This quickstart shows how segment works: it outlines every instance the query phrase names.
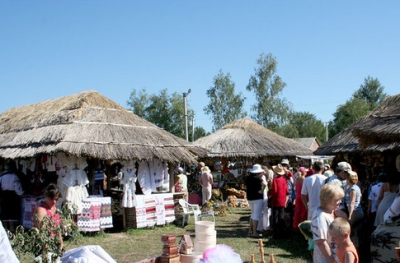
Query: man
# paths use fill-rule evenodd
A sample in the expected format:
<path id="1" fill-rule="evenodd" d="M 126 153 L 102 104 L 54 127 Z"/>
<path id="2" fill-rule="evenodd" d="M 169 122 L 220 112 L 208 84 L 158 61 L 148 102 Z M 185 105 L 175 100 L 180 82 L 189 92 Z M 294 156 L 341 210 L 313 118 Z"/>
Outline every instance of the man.
<path id="1" fill-rule="evenodd" d="M 325 183 L 335 183 L 340 184 L 346 193 L 347 185 L 346 181 L 349 176 L 349 171 L 351 172 L 352 170 L 351 165 L 348 163 L 343 161 L 338 163 L 335 170 L 335 174 L 330 177 L 326 179 Z M 342 199 L 342 203 L 340 205 L 339 209 L 344 209 L 344 203 Z"/>
<path id="2" fill-rule="evenodd" d="M 286 173 L 286 176 L 289 177 L 293 178 L 294 176 L 292 172 L 290 170 L 289 160 L 287 159 L 282 159 L 281 164 L 284 169 Z"/>
<path id="3" fill-rule="evenodd" d="M 345 162 L 339 162 L 336 167 L 335 172 L 335 174 L 330 177 L 326 180 L 326 183 L 331 183 L 333 182 L 341 184 L 344 190 L 345 190 L 346 182 L 346 180 L 349 176 L 349 171 L 352 171 L 351 165 L 349 163 Z"/>
<path id="4" fill-rule="evenodd" d="M 320 190 L 322 186 L 325 183 L 326 177 L 322 174 L 324 170 L 324 166 L 322 162 L 318 161 L 313 163 L 312 168 L 314 170 L 314 174 L 305 178 L 303 182 L 301 193 L 304 205 L 307 209 L 308 213 L 308 219 L 311 220 L 314 210 L 320 206 Z"/>
<path id="5" fill-rule="evenodd" d="M 1 222 L 0 223 L 0 262 L 15 263 L 19 263 L 19 261 L 14 252 L 9 241 L 8 236 Z"/>

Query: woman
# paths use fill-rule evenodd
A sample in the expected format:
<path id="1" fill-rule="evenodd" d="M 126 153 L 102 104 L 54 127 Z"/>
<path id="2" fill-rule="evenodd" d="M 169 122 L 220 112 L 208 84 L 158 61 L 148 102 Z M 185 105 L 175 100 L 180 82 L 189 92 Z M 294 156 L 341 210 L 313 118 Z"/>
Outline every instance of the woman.
<path id="1" fill-rule="evenodd" d="M 330 225 L 336 216 L 339 216 L 339 213 L 336 214 L 338 208 L 341 203 L 341 201 L 344 196 L 344 192 L 341 186 L 337 184 L 326 184 L 321 187 L 320 194 L 320 205 L 314 212 L 312 216 L 311 224 L 311 228 L 313 235 L 313 239 L 315 243 L 314 247 L 313 256 L 313 262 L 324 263 L 334 263 L 335 261 L 332 250 L 335 249 L 332 245 L 332 241 L 328 231 Z"/>
<path id="2" fill-rule="evenodd" d="M 50 184 L 44 189 L 44 194 L 45 200 L 38 206 L 36 214 L 36 219 L 35 226 L 40 229 L 43 229 L 43 227 L 47 226 L 45 219 L 50 220 L 50 231 L 52 235 L 55 235 L 55 231 L 59 233 L 59 242 L 61 247 L 63 247 L 63 242 L 61 234 L 61 230 L 59 227 L 61 227 L 61 218 L 59 213 L 58 215 L 56 206 L 57 202 L 61 195 L 59 188 L 54 184 Z M 58 227 L 58 231 L 57 230 Z"/>
<path id="3" fill-rule="evenodd" d="M 359 225 L 364 217 L 364 215 L 361 204 L 361 189 L 357 184 L 358 180 L 358 176 L 356 172 L 352 171 L 348 171 L 349 175 L 346 181 L 347 185 L 347 189 L 345 193 L 344 202 L 345 211 L 348 215 L 348 219 L 352 229 L 352 233 L 355 234 L 352 238 L 353 243 L 357 247 L 359 246 L 358 233 L 358 229 Z"/>
<path id="4" fill-rule="evenodd" d="M 268 205 L 268 195 L 269 187 L 272 181 L 273 175 L 273 171 L 269 170 L 267 166 L 261 166 L 264 171 L 263 175 L 261 176 L 262 180 L 267 184 L 263 184 L 262 188 L 263 196 L 263 203 L 262 214 L 259 221 L 257 230 L 261 232 L 269 229 L 270 227 L 270 221 L 269 219 L 271 214 L 271 210 Z"/>
<path id="5" fill-rule="evenodd" d="M 210 170 L 208 166 L 203 166 L 205 167 L 201 168 L 202 174 L 200 180 L 200 184 L 202 187 L 202 205 L 204 205 L 207 201 L 211 199 L 212 193 L 213 176 L 212 175 Z"/>
<path id="6" fill-rule="evenodd" d="M 272 208 L 272 218 L 273 238 L 282 238 L 286 231 L 286 225 L 284 219 L 284 210 L 287 204 L 289 197 L 288 186 L 287 181 L 285 177 L 286 172 L 280 163 L 279 165 L 274 166 L 273 169 L 276 175 L 272 182 L 271 188 L 269 192 L 269 198 L 271 198 L 270 204 Z"/>
<path id="7" fill-rule="evenodd" d="M 376 215 L 374 223 L 374 226 L 378 226 L 384 222 L 383 217 L 385 213 L 393 202 L 398 192 L 399 188 L 398 186 L 399 182 L 399 177 L 393 172 L 389 174 L 388 182 L 383 184 L 380 190 L 380 193 L 378 199 L 378 203 Z"/>
<path id="8" fill-rule="evenodd" d="M 297 173 L 297 175 L 295 181 L 296 192 L 295 207 L 295 211 L 293 224 L 293 228 L 294 230 L 298 230 L 298 225 L 305 220 L 307 220 L 307 209 L 302 201 L 301 192 L 302 187 L 304 179 L 306 174 L 306 170 L 305 167 L 300 167 Z"/>
<path id="9" fill-rule="evenodd" d="M 259 164 L 254 164 L 252 170 L 250 170 L 250 175 L 246 179 L 246 192 L 248 201 L 251 211 L 250 221 L 249 234 L 254 237 L 259 237 L 258 232 L 257 234 L 258 223 L 260 219 L 263 206 L 263 185 L 266 185 L 266 182 L 262 180 L 261 176 L 263 175 L 264 171 Z"/>

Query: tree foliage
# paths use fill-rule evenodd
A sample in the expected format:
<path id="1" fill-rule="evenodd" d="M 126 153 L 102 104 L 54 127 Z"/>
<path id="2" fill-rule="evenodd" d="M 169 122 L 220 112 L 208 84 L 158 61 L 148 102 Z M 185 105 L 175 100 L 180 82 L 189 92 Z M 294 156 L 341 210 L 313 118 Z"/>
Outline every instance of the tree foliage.
<path id="1" fill-rule="evenodd" d="M 182 95 L 181 95 L 176 92 L 169 96 L 167 89 L 161 90 L 159 94 L 148 95 L 145 89 L 140 90 L 138 93 L 135 89 L 131 93 L 129 101 L 127 103 L 131 110 L 140 117 L 141 117 L 163 129 L 181 138 L 185 138 L 184 108 Z M 189 105 L 187 102 L 188 126 L 188 131 L 191 131 L 191 120 L 194 116 L 194 110 L 189 109 Z"/>
<path id="2" fill-rule="evenodd" d="M 366 115 L 370 110 L 370 105 L 364 100 L 357 98 L 352 98 L 342 105 L 339 105 L 336 111 L 333 115 L 334 117 L 333 122 L 330 122 L 329 129 L 329 136 L 330 138 L 341 131 L 347 128 L 357 120 L 362 117 Z"/>
<path id="3" fill-rule="evenodd" d="M 291 112 L 289 118 L 289 123 L 281 128 L 281 132 L 280 134 L 286 137 L 291 138 L 299 138 L 316 137 L 322 143 L 326 141 L 326 131 L 324 125 L 322 121 L 317 119 L 315 115 L 308 112 Z"/>
<path id="4" fill-rule="evenodd" d="M 207 134 L 204 128 L 200 127 L 196 126 L 198 127 L 195 127 L 194 132 L 194 138 L 192 138 L 192 141 L 194 141 L 198 139 L 207 135 Z"/>
<path id="5" fill-rule="evenodd" d="M 363 100 L 370 106 L 370 110 L 372 110 L 376 108 L 387 96 L 388 95 L 383 92 L 384 88 L 380 82 L 377 78 L 373 78 L 370 76 L 364 79 L 364 83 L 362 84 L 358 90 L 353 93 L 353 98 L 355 98 Z"/>
<path id="6" fill-rule="evenodd" d="M 286 85 L 276 73 L 277 69 L 277 59 L 270 54 L 266 55 L 262 53 L 257 60 L 258 68 L 255 68 L 255 74 L 250 77 L 246 90 L 254 92 L 256 99 L 256 104 L 252 105 L 252 111 L 256 113 L 252 117 L 255 121 L 271 130 L 278 131 L 279 128 L 287 124 L 288 119 L 291 109 L 291 104 L 279 96 Z"/>
<path id="7" fill-rule="evenodd" d="M 209 103 L 203 109 L 206 114 L 211 116 L 212 121 L 213 125 L 212 130 L 214 131 L 218 130 L 228 123 L 243 117 L 247 115 L 243 108 L 245 97 L 243 97 L 241 93 L 235 95 L 235 84 L 236 83 L 232 82 L 230 73 L 224 74 L 221 69 L 218 74 L 213 80 L 213 86 L 208 89 L 206 93 L 209 98 Z"/>
<path id="8" fill-rule="evenodd" d="M 329 137 L 331 138 L 338 133 L 343 130 L 347 128 L 356 121 L 370 112 L 370 111 L 375 109 L 387 96 L 384 92 L 384 88 L 381 84 L 377 78 L 373 78 L 369 76 L 364 79 L 364 83 L 360 85 L 359 89 L 355 91 L 350 99 L 346 101 L 346 103 L 338 106 L 336 112 L 333 114 L 334 118 L 329 125 Z"/>

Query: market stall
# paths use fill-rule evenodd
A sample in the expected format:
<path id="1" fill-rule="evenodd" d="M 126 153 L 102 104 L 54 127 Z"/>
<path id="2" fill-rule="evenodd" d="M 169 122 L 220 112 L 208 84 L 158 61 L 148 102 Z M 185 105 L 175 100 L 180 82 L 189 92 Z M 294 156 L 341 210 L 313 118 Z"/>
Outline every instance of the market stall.
<path id="1" fill-rule="evenodd" d="M 40 198 L 42 188 L 50 182 L 57 183 L 65 194 L 61 203 L 70 202 L 78 210 L 74 213 L 81 216 L 84 209 L 97 210 L 95 198 L 111 196 L 112 208 L 115 202 L 119 203 L 118 207 L 126 208 L 135 206 L 133 196 L 138 195 L 152 196 L 160 193 L 173 192 L 173 180 L 168 179 L 177 163 L 192 165 L 197 163 L 197 157 L 205 155 L 207 151 L 171 134 L 151 123 L 143 119 L 95 91 L 87 91 L 73 95 L 21 107 L 12 108 L 0 114 L 0 165 L 15 164 L 15 172 L 21 179 L 27 195 L 24 220 L 31 223 L 36 203 Z M 71 195 L 68 189 L 80 192 L 79 199 L 76 194 Z M 87 218 L 79 217 L 83 220 L 93 216 L 90 212 Z M 122 172 L 122 178 L 118 177 Z M 137 181 L 133 182 L 135 176 Z"/>

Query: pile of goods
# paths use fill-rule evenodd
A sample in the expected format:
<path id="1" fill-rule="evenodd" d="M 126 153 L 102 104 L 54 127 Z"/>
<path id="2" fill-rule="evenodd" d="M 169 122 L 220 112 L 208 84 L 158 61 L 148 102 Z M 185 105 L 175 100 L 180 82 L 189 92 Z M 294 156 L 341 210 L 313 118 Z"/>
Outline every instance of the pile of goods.
<path id="1" fill-rule="evenodd" d="M 229 195 L 227 199 L 227 203 L 229 207 L 239 207 L 244 208 L 249 207 L 249 205 L 247 199 L 239 199 L 234 195 Z"/>

